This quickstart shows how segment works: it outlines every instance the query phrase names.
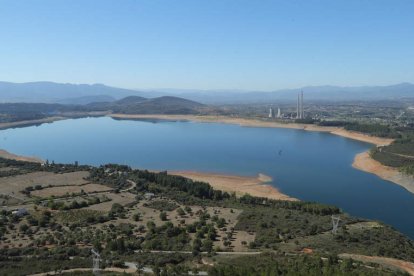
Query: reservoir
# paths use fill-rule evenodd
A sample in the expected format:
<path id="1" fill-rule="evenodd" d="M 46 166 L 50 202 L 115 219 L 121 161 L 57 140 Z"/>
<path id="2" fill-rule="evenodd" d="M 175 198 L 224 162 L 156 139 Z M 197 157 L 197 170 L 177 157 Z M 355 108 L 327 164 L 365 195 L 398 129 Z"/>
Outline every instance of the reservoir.
<path id="1" fill-rule="evenodd" d="M 318 202 L 335 205 L 352 215 L 383 221 L 414 239 L 414 221 L 411 216 L 414 212 L 414 195 L 397 185 L 383 180 L 376 176 L 355 169 L 351 167 L 355 154 L 368 150 L 372 145 L 325 133 L 290 129 L 247 127 L 216 123 L 199 123 L 183 121 L 149 121 L 115 120 L 108 117 L 64 120 L 38 126 L 0 130 L 0 148 L 19 155 L 36 156 L 49 161 L 98 165 L 108 163 L 126 164 L 136 168 L 155 170 L 187 170 L 251 176 L 261 173 L 271 176 L 273 180 L 272 184 L 285 194 L 302 200 Z"/>

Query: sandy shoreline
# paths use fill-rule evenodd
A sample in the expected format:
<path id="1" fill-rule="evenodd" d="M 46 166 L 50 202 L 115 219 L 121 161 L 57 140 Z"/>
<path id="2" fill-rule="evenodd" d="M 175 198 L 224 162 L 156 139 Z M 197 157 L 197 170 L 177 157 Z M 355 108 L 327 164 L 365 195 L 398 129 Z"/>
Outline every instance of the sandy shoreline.
<path id="1" fill-rule="evenodd" d="M 242 196 L 246 194 L 259 197 L 265 197 L 270 199 L 281 200 L 296 201 L 298 200 L 282 193 L 276 188 L 265 183 L 272 181 L 272 178 L 264 174 L 260 174 L 256 177 L 246 177 L 240 176 L 198 172 L 190 171 L 169 171 L 168 173 L 172 175 L 179 175 L 197 181 L 208 182 L 214 189 L 230 192 L 235 192 L 237 196 Z"/>
<path id="2" fill-rule="evenodd" d="M 379 146 L 390 144 L 393 140 L 393 139 L 370 136 L 365 134 L 346 130 L 339 127 L 329 127 L 305 124 L 291 123 L 284 123 L 268 121 L 263 121 L 256 119 L 251 119 L 237 118 L 222 116 L 209 116 L 187 115 L 165 115 L 161 114 L 157 115 L 125 114 L 110 114 L 109 117 L 116 119 L 150 119 L 173 120 L 184 120 L 198 122 L 224 123 L 229 124 L 234 124 L 242 126 L 251 127 L 285 128 L 319 132 L 325 132 L 351 139 L 369 143 Z"/>
<path id="3" fill-rule="evenodd" d="M 20 161 L 30 162 L 39 163 L 43 163 L 43 160 L 39 159 L 41 158 L 33 157 L 29 157 L 16 155 L 0 149 L 0 158 L 15 160 Z"/>
<path id="4" fill-rule="evenodd" d="M 394 168 L 382 165 L 381 163 L 375 160 L 370 157 L 369 152 L 362 152 L 364 153 L 357 154 L 352 165 L 355 168 L 367 172 L 374 174 L 385 180 L 390 181 L 399 185 L 403 187 L 410 192 L 414 194 L 414 178 L 410 176 L 405 175 Z"/>

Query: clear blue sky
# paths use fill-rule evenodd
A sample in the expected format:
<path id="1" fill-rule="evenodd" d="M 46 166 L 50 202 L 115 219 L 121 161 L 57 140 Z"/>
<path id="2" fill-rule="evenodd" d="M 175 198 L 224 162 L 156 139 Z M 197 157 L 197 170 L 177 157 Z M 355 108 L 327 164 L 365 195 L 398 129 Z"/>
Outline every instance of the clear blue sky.
<path id="1" fill-rule="evenodd" d="M 18 82 L 45 80 L 59 82 L 84 83 L 103 83 L 115 86 L 133 88 L 256 89 L 264 90 L 326 84 L 339 85 L 379 85 L 403 82 L 414 82 L 414 0 L 380 0 L 282 0 L 278 1 L 254 0 L 163 0 L 120 0 L 107 1 L 69 0 L 65 1 L 51 0 L 0 0 L 0 80 Z"/>

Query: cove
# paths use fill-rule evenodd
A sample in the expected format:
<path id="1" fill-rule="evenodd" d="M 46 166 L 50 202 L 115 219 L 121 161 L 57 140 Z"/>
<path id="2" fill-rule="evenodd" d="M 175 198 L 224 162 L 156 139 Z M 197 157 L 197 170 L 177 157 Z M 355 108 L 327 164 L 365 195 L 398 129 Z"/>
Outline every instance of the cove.
<path id="1" fill-rule="evenodd" d="M 290 129 L 249 127 L 217 123 L 199 123 L 183 121 L 158 121 L 115 120 L 107 117 L 64 120 L 38 126 L 0 130 L 0 148 L 19 155 L 35 156 L 57 162 L 70 163 L 77 161 L 81 164 L 98 165 L 108 163 L 128 164 L 133 167 L 155 170 L 189 170 L 251 176 L 263 173 L 273 178 L 273 185 L 283 192 L 298 199 L 336 205 L 351 215 L 382 221 L 393 226 L 413 239 L 414 235 L 414 221 L 406 217 L 414 212 L 414 195 L 397 185 L 383 180 L 376 176 L 352 168 L 352 162 L 355 155 L 368 149 L 372 145 L 325 133 Z"/>

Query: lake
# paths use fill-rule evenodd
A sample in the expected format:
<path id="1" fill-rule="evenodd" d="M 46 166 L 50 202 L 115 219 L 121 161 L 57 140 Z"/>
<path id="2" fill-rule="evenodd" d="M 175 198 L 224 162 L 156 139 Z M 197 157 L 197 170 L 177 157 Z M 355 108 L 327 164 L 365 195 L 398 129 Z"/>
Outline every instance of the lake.
<path id="1" fill-rule="evenodd" d="M 115 120 L 107 117 L 66 120 L 43 125 L 3 130 L 0 131 L 0 148 L 19 155 L 36 156 L 46 160 L 65 163 L 77 161 L 81 164 L 98 165 L 108 163 L 128 164 L 133 167 L 157 170 L 190 170 L 252 176 L 262 173 L 273 177 L 273 185 L 286 194 L 304 200 L 336 205 L 349 214 L 366 218 L 380 220 L 393 226 L 414 239 L 414 221 L 406 215 L 414 213 L 414 195 L 397 185 L 381 179 L 376 176 L 354 169 L 351 165 L 356 154 L 369 149 L 372 145 L 325 133 L 288 129 L 244 127 L 229 124 L 161 121 L 147 121 Z"/>

